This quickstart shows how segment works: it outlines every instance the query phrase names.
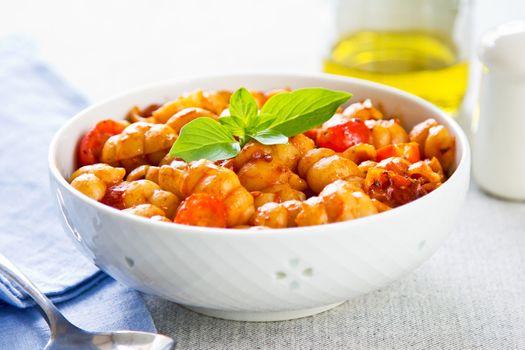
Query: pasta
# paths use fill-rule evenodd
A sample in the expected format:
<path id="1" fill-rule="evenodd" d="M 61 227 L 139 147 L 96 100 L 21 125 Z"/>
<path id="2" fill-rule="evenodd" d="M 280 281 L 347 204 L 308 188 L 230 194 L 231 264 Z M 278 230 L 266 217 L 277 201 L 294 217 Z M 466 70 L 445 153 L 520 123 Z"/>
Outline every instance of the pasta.
<path id="1" fill-rule="evenodd" d="M 79 167 L 69 178 L 71 185 L 86 196 L 127 213 L 158 221 L 200 226 L 230 228 L 283 228 L 318 225 L 351 220 L 383 212 L 417 199 L 438 188 L 452 171 L 455 159 L 455 140 L 451 133 L 434 119 L 427 119 L 407 132 L 399 119 L 387 117 L 367 99 L 337 111 L 331 120 L 309 131 L 288 138 L 288 143 L 265 145 L 253 139 L 245 144 L 236 157 L 219 161 L 199 160 L 188 162 L 167 154 L 186 124 L 200 118 L 216 120 L 227 113 L 232 92 L 195 90 L 165 104 L 152 104 L 143 108 L 134 105 L 126 116 L 127 122 L 108 119 L 96 124 L 80 141 L 78 153 Z M 249 91 L 259 109 L 272 97 L 289 90 L 281 89 L 267 92 Z"/>

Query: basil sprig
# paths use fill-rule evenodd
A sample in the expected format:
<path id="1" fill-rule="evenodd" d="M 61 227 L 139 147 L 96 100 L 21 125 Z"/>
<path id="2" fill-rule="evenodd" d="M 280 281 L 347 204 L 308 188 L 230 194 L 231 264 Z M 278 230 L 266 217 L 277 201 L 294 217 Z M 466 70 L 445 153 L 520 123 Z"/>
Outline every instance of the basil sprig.
<path id="1" fill-rule="evenodd" d="M 254 98 L 246 88 L 240 88 L 232 94 L 229 107 L 229 115 L 221 117 L 217 120 L 205 117 L 195 119 L 184 126 L 181 130 L 179 136 L 169 152 L 170 156 L 179 157 L 188 162 L 201 159 L 206 159 L 214 161 L 232 158 L 236 156 L 244 145 L 252 139 L 266 145 L 283 144 L 287 143 L 289 137 L 305 132 L 323 123 L 332 117 L 338 107 L 350 99 L 352 95 L 348 93 L 321 88 L 306 88 L 278 94 L 270 98 L 264 105 L 260 111 Z"/>

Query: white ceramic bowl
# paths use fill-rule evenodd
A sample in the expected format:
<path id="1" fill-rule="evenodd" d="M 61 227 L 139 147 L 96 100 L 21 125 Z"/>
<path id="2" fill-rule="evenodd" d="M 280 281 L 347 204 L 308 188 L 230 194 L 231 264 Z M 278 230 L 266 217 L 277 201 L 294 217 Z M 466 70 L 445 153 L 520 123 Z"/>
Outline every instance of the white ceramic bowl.
<path id="1" fill-rule="evenodd" d="M 349 299 L 384 286 L 413 270 L 435 252 L 449 234 L 461 207 L 469 184 L 470 154 L 466 137 L 458 125 L 440 109 L 419 98 L 396 89 L 362 80 L 325 75 L 248 74 L 213 77 L 157 84 L 133 91 L 86 109 L 67 122 L 56 135 L 50 147 L 49 158 L 52 190 L 58 201 L 64 225 L 82 252 L 104 271 L 119 281 L 138 290 L 171 300 L 203 314 L 228 319 L 258 321 L 283 320 L 311 315 L 331 308 Z M 80 137 L 98 121 L 107 118 L 123 118 L 132 105 L 145 105 L 155 102 L 166 102 L 185 92 L 199 88 L 206 90 L 221 89 L 235 89 L 242 86 L 252 89 L 319 87 L 348 91 L 354 94 L 353 102 L 368 98 L 385 110 L 387 116 L 399 116 L 406 128 L 432 116 L 453 133 L 457 141 L 456 169 L 453 175 L 439 188 L 421 199 L 387 212 L 351 221 L 319 226 L 258 231 L 220 229 L 196 227 L 153 221 L 124 213 L 90 199 L 74 189 L 65 180 L 74 170 L 75 148 Z"/>

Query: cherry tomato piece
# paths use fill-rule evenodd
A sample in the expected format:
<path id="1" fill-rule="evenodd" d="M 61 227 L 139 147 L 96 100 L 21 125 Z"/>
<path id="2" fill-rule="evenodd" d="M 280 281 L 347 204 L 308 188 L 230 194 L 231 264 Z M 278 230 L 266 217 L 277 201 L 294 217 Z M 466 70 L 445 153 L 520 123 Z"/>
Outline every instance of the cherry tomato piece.
<path id="1" fill-rule="evenodd" d="M 103 147 L 105 143 L 111 136 L 119 134 L 123 131 L 128 124 L 127 122 L 108 119 L 99 122 L 83 136 L 80 142 L 78 150 L 78 158 L 80 166 L 91 165 L 99 162 Z"/>
<path id="2" fill-rule="evenodd" d="M 181 224 L 197 226 L 214 227 L 226 228 L 227 213 L 227 209 L 223 202 L 208 194 L 199 193 L 197 194 L 192 194 L 184 200 L 179 208 L 176 216 L 174 222 Z"/>
<path id="3" fill-rule="evenodd" d="M 315 142 L 317 142 L 317 138 L 320 130 L 319 128 L 315 128 L 305 132 L 304 135 L 308 137 L 314 141 Z"/>
<path id="4" fill-rule="evenodd" d="M 329 148 L 337 152 L 342 152 L 350 147 L 360 143 L 369 143 L 370 141 L 371 132 L 370 131 L 362 120 L 353 118 L 342 123 L 322 128 L 317 135 L 317 146 L 325 148 Z"/>
<path id="5" fill-rule="evenodd" d="M 126 208 L 124 204 L 124 197 L 126 189 L 126 183 L 122 183 L 120 184 L 108 187 L 104 196 L 101 200 L 102 203 L 112 207 L 118 209 L 122 210 Z"/>
<path id="6" fill-rule="evenodd" d="M 381 161 L 388 158 L 393 157 L 401 157 L 407 160 L 411 163 L 414 163 L 420 160 L 420 156 L 419 147 L 418 143 L 414 142 L 407 143 L 401 143 L 390 145 L 385 146 L 377 150 L 377 161 Z"/>

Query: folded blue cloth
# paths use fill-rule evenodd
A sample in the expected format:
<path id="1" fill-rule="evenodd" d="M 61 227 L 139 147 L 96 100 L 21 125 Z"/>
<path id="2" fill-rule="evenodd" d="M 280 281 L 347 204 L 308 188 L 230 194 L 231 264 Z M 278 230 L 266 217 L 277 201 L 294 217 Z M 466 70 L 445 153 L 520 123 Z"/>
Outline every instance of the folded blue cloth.
<path id="1" fill-rule="evenodd" d="M 34 44 L 24 37 L 12 36 L 0 41 L 0 164 L 2 171 L 0 178 L 0 251 L 15 264 L 45 293 L 55 302 L 62 302 L 59 306 L 77 325 L 99 330 L 120 329 L 155 330 L 150 316 L 139 293 L 118 284 L 85 259 L 74 247 L 60 225 L 56 205 L 49 191 L 47 160 L 48 145 L 54 133 L 68 119 L 86 105 L 86 101 L 46 66 L 37 56 Z M 47 342 L 48 330 L 41 316 L 31 307 L 35 304 L 12 283 L 0 276 L 0 349 L 39 349 Z"/>

